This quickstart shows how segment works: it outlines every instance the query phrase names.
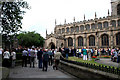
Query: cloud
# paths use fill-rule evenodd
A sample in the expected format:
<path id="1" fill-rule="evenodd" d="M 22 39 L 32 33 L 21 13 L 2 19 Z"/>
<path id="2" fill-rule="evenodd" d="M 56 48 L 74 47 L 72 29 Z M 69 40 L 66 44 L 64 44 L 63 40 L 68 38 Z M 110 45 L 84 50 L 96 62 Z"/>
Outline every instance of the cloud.
<path id="1" fill-rule="evenodd" d="M 45 39 L 46 29 L 47 29 L 49 34 L 54 31 L 55 23 L 55 19 L 57 20 L 57 24 L 64 24 L 64 19 L 68 20 L 67 21 L 67 23 L 73 22 L 73 17 L 77 18 L 76 19 L 76 21 L 80 21 L 83 20 L 84 16 L 84 14 L 86 15 L 86 19 L 94 19 L 95 15 L 95 11 L 97 13 L 97 17 L 100 17 L 107 16 L 107 12 L 109 8 L 111 12 L 111 7 L 110 0 L 26 0 L 29 4 L 31 7 L 31 9 L 26 11 L 26 15 L 25 13 L 24 18 L 22 21 L 23 23 L 22 27 L 23 25 L 23 30 L 31 31 L 36 30 L 34 31 L 39 32 Z"/>

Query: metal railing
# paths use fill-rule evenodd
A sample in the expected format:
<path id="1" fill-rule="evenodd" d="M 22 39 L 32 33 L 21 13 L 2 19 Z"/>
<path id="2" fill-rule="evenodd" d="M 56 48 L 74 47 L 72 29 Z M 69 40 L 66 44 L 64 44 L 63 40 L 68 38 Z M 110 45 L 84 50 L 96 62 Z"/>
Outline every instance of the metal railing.
<path id="1" fill-rule="evenodd" d="M 63 61 L 74 64 L 86 67 L 93 69 L 94 69 L 106 72 L 115 74 L 120 75 L 120 67 L 116 68 L 116 67 L 107 66 L 101 65 L 97 65 L 89 63 L 81 62 L 73 61 L 64 59 L 60 59 Z"/>

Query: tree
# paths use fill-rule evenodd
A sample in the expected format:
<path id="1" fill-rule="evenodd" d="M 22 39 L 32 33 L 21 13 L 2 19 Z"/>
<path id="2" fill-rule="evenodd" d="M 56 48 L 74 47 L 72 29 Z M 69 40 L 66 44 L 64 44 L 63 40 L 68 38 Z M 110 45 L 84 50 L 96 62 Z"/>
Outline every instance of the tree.
<path id="1" fill-rule="evenodd" d="M 5 40 L 2 40 L 4 44 L 5 43 L 11 41 L 11 39 L 14 38 L 10 35 L 14 35 L 13 36 L 19 31 L 20 31 L 21 28 L 22 30 L 22 25 L 21 27 L 22 23 L 21 21 L 23 18 L 23 16 L 25 12 L 23 9 L 30 9 L 30 8 L 27 2 L 22 0 L 18 1 L 20 0 L 12 2 L 2 2 L 0 1 L 1 6 L 2 4 L 1 8 L 1 12 L 2 26 L 1 25 L 2 29 L 2 38 Z"/>
<path id="2" fill-rule="evenodd" d="M 44 43 L 44 39 L 39 33 L 35 33 L 35 31 L 31 32 L 23 32 L 19 34 L 18 34 L 17 38 L 18 38 L 19 45 L 26 47 L 30 47 L 33 46 L 33 45 L 38 47 L 41 46 L 43 47 Z"/>
<path id="3" fill-rule="evenodd" d="M 2 12 L 1 16 L 2 18 L 2 27 L 3 31 L 2 29 L 2 34 L 8 34 L 17 32 L 23 27 L 21 26 L 22 24 L 21 20 L 23 19 L 23 14 L 26 12 L 21 9 L 22 8 L 29 9 L 28 3 L 24 1 L 19 1 L 17 2 L 2 2 Z"/>

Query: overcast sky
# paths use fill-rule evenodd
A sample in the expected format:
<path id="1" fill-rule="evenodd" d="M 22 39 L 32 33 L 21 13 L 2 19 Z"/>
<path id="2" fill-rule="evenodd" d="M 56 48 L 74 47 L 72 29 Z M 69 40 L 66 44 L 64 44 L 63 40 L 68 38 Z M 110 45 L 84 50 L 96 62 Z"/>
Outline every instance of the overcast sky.
<path id="1" fill-rule="evenodd" d="M 86 20 L 90 19 L 94 19 L 95 15 L 95 11 L 97 14 L 98 19 L 99 17 L 103 17 L 108 15 L 108 8 L 110 12 L 111 15 L 111 0 L 26 0 L 29 4 L 31 7 L 31 9 L 30 10 L 26 10 L 26 12 L 24 16 L 24 19 L 22 20 L 23 26 L 22 24 L 23 29 L 21 30 L 26 31 L 35 31 L 39 33 L 45 38 L 46 36 L 46 28 L 48 32 L 49 35 L 52 32 L 54 32 L 55 22 L 55 18 L 57 22 L 57 25 L 62 24 L 64 24 L 65 19 L 66 19 L 66 23 L 74 22 L 73 21 L 74 16 L 77 23 L 77 21 L 83 21 L 84 17 L 84 13 L 86 17 Z"/>

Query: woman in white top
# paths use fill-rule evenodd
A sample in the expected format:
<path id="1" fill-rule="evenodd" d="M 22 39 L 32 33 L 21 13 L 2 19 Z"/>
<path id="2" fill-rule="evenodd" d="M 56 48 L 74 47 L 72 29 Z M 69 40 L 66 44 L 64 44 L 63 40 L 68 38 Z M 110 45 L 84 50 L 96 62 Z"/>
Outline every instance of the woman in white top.
<path id="1" fill-rule="evenodd" d="M 10 65 L 9 61 L 10 57 L 10 54 L 8 49 L 6 49 L 6 50 L 3 54 L 3 66 L 5 67 L 9 67 Z"/>
<path id="2" fill-rule="evenodd" d="M 15 63 L 16 57 L 16 51 L 15 53 L 14 48 L 11 53 L 12 59 L 12 67 L 15 67 Z"/>
<path id="3" fill-rule="evenodd" d="M 38 50 L 35 48 L 35 63 L 38 64 L 37 55 Z"/>

